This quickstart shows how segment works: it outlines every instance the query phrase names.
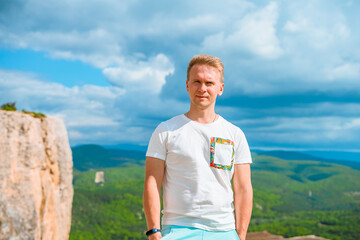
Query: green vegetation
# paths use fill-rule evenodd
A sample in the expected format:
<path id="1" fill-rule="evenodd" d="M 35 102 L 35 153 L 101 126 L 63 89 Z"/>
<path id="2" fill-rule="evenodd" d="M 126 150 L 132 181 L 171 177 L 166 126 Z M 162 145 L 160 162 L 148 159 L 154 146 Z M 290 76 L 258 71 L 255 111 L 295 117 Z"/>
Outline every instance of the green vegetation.
<path id="1" fill-rule="evenodd" d="M 16 104 L 17 103 L 14 102 L 10 103 L 6 103 L 1 106 L 1 109 L 7 111 L 17 111 Z M 46 115 L 42 113 L 33 112 L 25 111 L 27 110 L 22 110 L 23 113 L 28 114 L 36 118 L 42 118 L 46 117 Z"/>
<path id="2" fill-rule="evenodd" d="M 73 202 L 72 225 L 70 239 L 125 239 L 148 239 L 143 235 L 146 228 L 145 218 L 142 206 L 142 197 L 144 178 L 144 167 L 129 167 L 125 168 L 116 168 L 104 169 L 105 175 L 105 186 L 97 186 L 94 184 L 95 170 L 84 172 L 74 171 L 74 189 L 75 193 Z"/>
<path id="3" fill-rule="evenodd" d="M 351 168 L 335 164 L 321 162 L 297 160 L 285 160 L 273 157 L 254 154 L 254 163 L 252 167 L 254 194 L 254 206 L 252 219 L 249 227 L 249 231 L 262 231 L 266 230 L 272 233 L 289 237 L 305 235 L 315 235 L 334 240 L 347 239 L 360 239 L 360 234 L 358 230 L 360 227 L 360 206 L 359 196 L 360 190 L 359 171 Z"/>
<path id="4" fill-rule="evenodd" d="M 133 151 L 114 149 L 106 149 L 98 145 L 88 144 L 90 145 L 84 145 L 72 148 L 73 155 L 74 167 L 75 168 L 80 171 L 85 171 L 93 169 L 107 168 L 116 167 L 127 167 L 135 165 L 144 165 L 144 159 L 145 153 L 138 151 Z"/>
<path id="5" fill-rule="evenodd" d="M 360 235 L 358 230 L 360 226 L 360 208 L 355 208 L 352 210 L 335 210 L 313 211 L 298 211 L 279 214 L 280 213 L 268 214 L 256 214 L 254 213 L 250 224 L 249 231 L 262 231 L 266 230 L 272 233 L 281 235 L 288 237 L 307 235 L 315 235 L 334 240 L 341 240 L 345 239 L 349 240 L 354 239 L 359 239 Z"/>
<path id="6" fill-rule="evenodd" d="M 347 239 L 347 240 L 360 239 L 360 191 L 359 170 L 335 164 L 305 160 L 285 160 L 275 157 L 253 154 L 254 162 L 252 166 L 252 179 L 254 190 L 254 203 L 253 214 L 248 231 L 262 231 L 266 230 L 272 233 L 290 237 L 304 235 L 315 235 L 334 240 Z M 95 170 L 82 171 L 74 170 L 74 188 L 75 192 L 73 206 L 72 226 L 70 239 L 146 239 L 144 232 L 146 228 L 145 218 L 142 208 L 142 197 L 144 177 L 144 166 L 133 166 L 131 167 L 101 169 L 105 172 L 105 183 L 103 187 L 94 185 Z"/>
<path id="7" fill-rule="evenodd" d="M 17 104 L 14 102 L 10 103 L 6 103 L 1 106 L 2 111 L 3 110 L 10 111 L 15 111 L 17 110 L 15 105 Z"/>
<path id="8" fill-rule="evenodd" d="M 25 110 L 22 110 L 23 113 L 28 114 L 36 118 L 42 118 L 46 117 L 46 115 L 42 113 L 33 112 L 29 112 Z"/>

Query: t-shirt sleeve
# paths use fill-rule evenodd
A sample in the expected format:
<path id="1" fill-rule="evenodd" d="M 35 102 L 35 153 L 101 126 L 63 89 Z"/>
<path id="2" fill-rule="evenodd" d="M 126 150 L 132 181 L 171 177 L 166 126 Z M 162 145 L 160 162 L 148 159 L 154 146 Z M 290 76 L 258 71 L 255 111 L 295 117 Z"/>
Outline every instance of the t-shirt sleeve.
<path id="1" fill-rule="evenodd" d="M 245 136 L 243 132 L 239 129 L 238 137 L 237 138 L 237 142 L 235 148 L 235 160 L 234 162 L 235 164 L 252 163 L 252 159 L 248 143 Z"/>
<path id="2" fill-rule="evenodd" d="M 153 133 L 150 140 L 146 154 L 147 157 L 152 157 L 164 160 L 166 159 L 167 149 L 167 140 L 168 130 L 166 125 L 164 122 L 158 125 L 158 126 Z"/>

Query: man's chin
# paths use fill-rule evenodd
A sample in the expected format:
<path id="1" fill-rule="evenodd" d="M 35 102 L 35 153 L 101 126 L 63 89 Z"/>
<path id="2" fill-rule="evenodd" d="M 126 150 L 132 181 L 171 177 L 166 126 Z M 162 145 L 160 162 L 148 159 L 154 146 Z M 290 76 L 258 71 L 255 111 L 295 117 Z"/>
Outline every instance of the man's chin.
<path id="1" fill-rule="evenodd" d="M 196 104 L 199 108 L 204 109 L 209 108 L 211 105 L 211 103 L 207 102 L 199 102 Z"/>

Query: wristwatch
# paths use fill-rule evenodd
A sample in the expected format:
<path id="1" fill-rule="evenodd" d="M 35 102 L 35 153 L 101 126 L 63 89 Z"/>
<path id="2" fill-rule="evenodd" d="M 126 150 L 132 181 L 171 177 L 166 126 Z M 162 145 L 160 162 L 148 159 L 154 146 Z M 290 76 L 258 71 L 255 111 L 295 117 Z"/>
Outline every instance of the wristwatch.
<path id="1" fill-rule="evenodd" d="M 161 232 L 161 230 L 159 229 L 153 228 L 155 229 L 151 229 L 146 232 L 146 236 L 148 236 L 148 237 L 153 234 L 157 232 Z"/>

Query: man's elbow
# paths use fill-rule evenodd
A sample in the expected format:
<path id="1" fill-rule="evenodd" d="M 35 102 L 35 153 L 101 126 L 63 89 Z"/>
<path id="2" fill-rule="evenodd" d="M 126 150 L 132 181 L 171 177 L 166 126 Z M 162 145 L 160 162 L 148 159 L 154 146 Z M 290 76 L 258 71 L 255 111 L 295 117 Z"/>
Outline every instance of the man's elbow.
<path id="1" fill-rule="evenodd" d="M 242 186 L 236 189 L 235 188 L 235 193 L 233 194 L 240 196 L 244 196 L 244 195 L 253 197 L 253 189 L 251 185 L 250 183 L 250 185 Z"/>

